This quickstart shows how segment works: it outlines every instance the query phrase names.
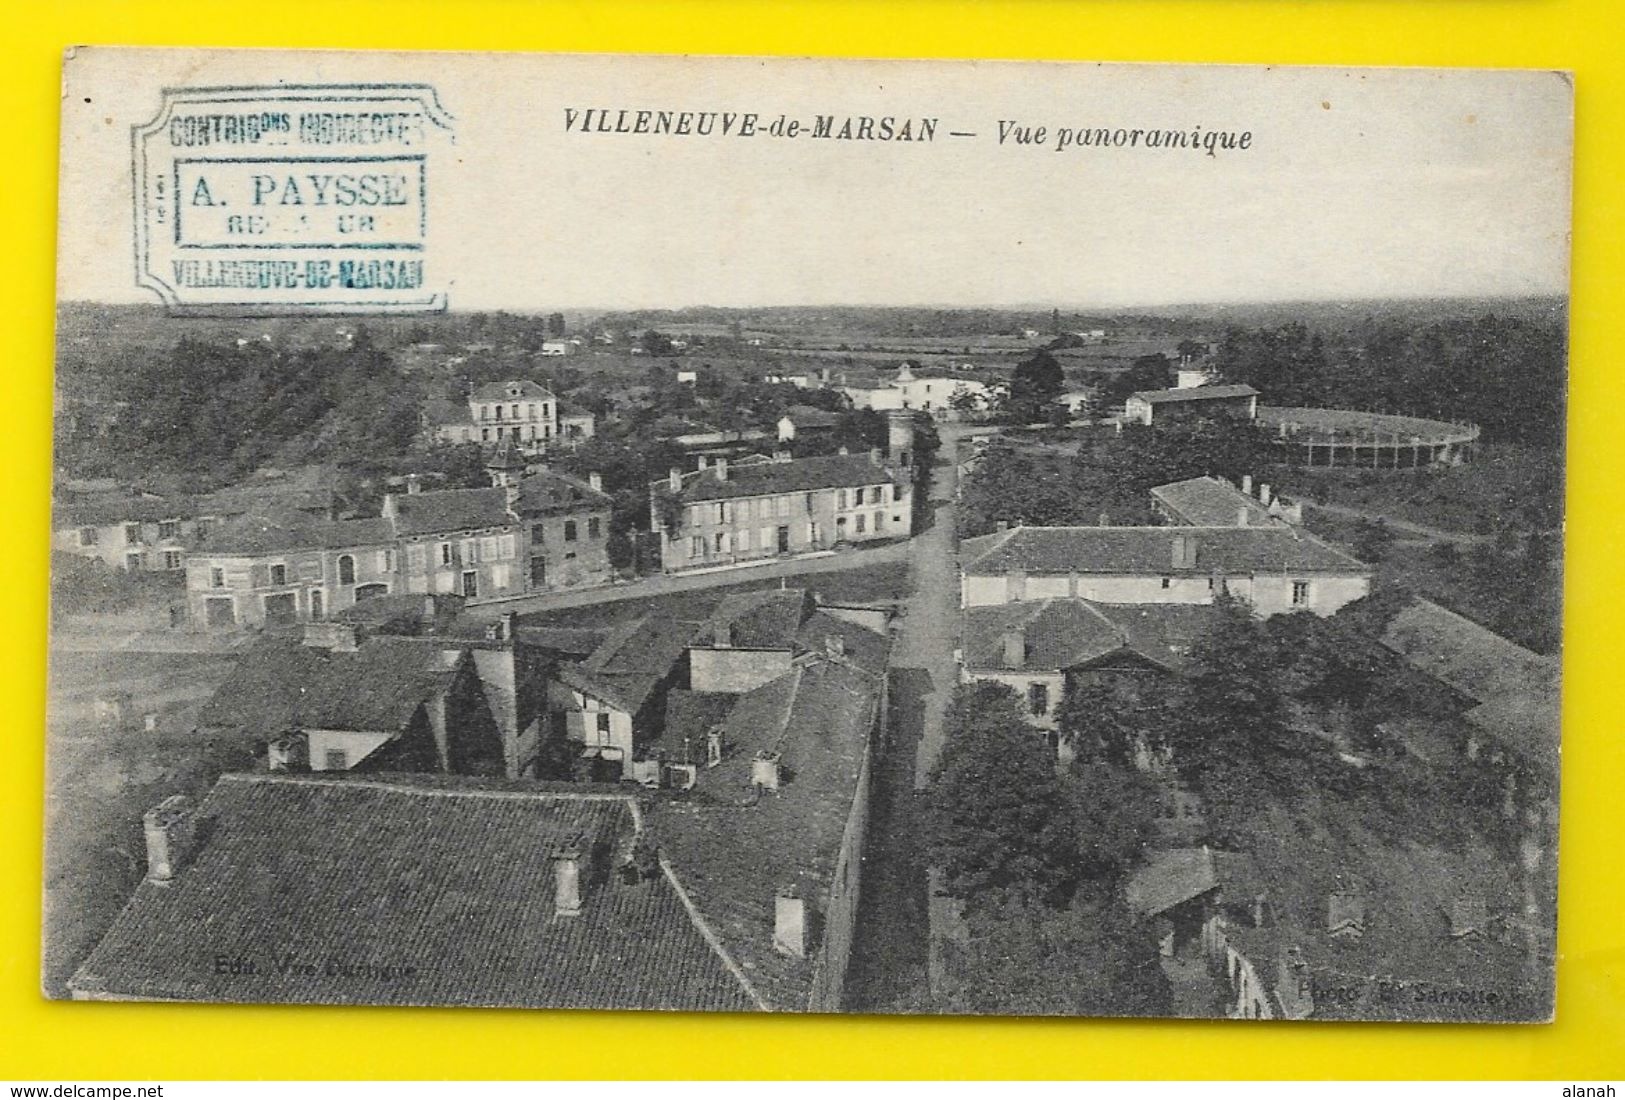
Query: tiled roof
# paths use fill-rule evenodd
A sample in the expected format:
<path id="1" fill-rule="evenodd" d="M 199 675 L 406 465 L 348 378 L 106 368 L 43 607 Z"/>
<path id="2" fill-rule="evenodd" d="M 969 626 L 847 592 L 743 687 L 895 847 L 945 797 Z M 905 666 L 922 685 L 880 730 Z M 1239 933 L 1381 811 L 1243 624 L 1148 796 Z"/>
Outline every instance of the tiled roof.
<path id="1" fill-rule="evenodd" d="M 198 808 L 208 826 L 197 850 L 168 885 L 143 884 L 70 983 L 79 995 L 201 1001 L 746 1011 L 757 1005 L 693 920 L 665 875 L 627 883 L 620 874 L 583 875 L 583 908 L 577 916 L 557 916 L 551 855 L 575 835 L 610 858 L 629 849 L 641 823 L 633 802 L 625 796 L 514 790 L 499 784 L 275 777 L 226 776 Z M 234 973 L 215 964 L 220 957 L 253 964 Z"/>
<path id="2" fill-rule="evenodd" d="M 662 736 L 663 743 L 672 759 L 683 760 L 683 745 L 688 745 L 689 763 L 704 760 L 707 733 L 722 724 L 739 699 L 739 695 L 723 692 L 706 692 L 678 689 L 668 693 Z"/>
<path id="3" fill-rule="evenodd" d="M 592 488 L 590 483 L 569 475 L 550 470 L 544 470 L 524 477 L 520 484 L 520 493 L 517 511 L 524 516 L 609 508 L 613 502 L 608 495 Z"/>
<path id="4" fill-rule="evenodd" d="M 507 509 L 506 491 L 500 488 L 484 489 L 456 489 L 400 494 L 393 497 L 395 504 L 395 530 L 402 536 L 448 533 L 509 525 L 516 521 Z"/>
<path id="5" fill-rule="evenodd" d="M 1418 597 L 1390 619 L 1381 637 L 1382 643 L 1414 667 L 1480 704 L 1465 715 L 1470 722 L 1494 736 L 1501 745 L 1547 767 L 1555 767 L 1560 725 L 1559 659 L 1537 654 L 1433 602 Z"/>
<path id="6" fill-rule="evenodd" d="M 968 574 L 1003 574 L 1017 569 L 1036 574 L 1095 573 L 1135 575 L 1284 573 L 1297 572 L 1369 573 L 1369 567 L 1307 533 L 1282 525 L 1261 527 L 1020 527 L 996 534 L 967 539 L 962 544 L 963 571 Z M 1183 568 L 1174 567 L 1173 546 L 1178 538 L 1190 539 L 1195 545 L 1195 565 Z"/>
<path id="7" fill-rule="evenodd" d="M 615 627 L 598 647 L 580 663 L 560 665 L 558 676 L 568 685 L 606 699 L 629 714 L 636 715 L 649 700 L 658 685 L 673 672 L 700 628 L 696 622 L 644 615 Z"/>
<path id="8" fill-rule="evenodd" d="M 777 1010 L 806 1010 L 813 987 L 816 951 L 811 945 L 805 960 L 784 954 L 773 947 L 775 895 L 780 888 L 794 884 L 809 907 L 809 926 L 816 931 L 829 903 L 839 849 L 854 800 L 880 689 L 872 678 L 836 662 L 814 660 L 740 697 L 724 722 L 724 760 L 715 768 L 700 768 L 698 787 L 689 797 L 658 802 L 651 809 L 651 826 L 685 889 L 756 990 Z M 753 795 L 750 784 L 752 761 L 759 749 L 780 752 L 784 781 L 780 791 Z"/>
<path id="9" fill-rule="evenodd" d="M 1130 907 L 1141 916 L 1153 916 L 1215 889 L 1222 889 L 1229 900 L 1251 899 L 1267 892 L 1252 857 L 1243 853 L 1213 851 L 1205 846 L 1199 848 L 1159 849 L 1148 852 L 1144 863 L 1132 872 L 1125 887 L 1125 896 Z"/>
<path id="10" fill-rule="evenodd" d="M 1222 479 L 1204 476 L 1154 487 L 1150 491 L 1151 495 L 1161 502 L 1185 523 L 1194 526 L 1218 526 L 1237 525 L 1238 512 L 1245 507 L 1250 525 L 1267 525 L 1275 522 L 1266 506 Z"/>
<path id="11" fill-rule="evenodd" d="M 126 523 L 149 522 L 193 516 L 194 510 L 193 501 L 183 498 L 169 498 L 125 492 L 62 493 L 53 501 L 52 526 L 57 529 L 91 526 L 108 526 Z"/>
<path id="12" fill-rule="evenodd" d="M 284 512 L 245 515 L 229 521 L 210 531 L 206 537 L 198 540 L 195 551 L 200 556 L 239 554 L 262 554 L 307 550 L 388 547 L 395 537 L 389 522 L 380 518 L 343 520 L 331 520 L 299 511 Z"/>
<path id="13" fill-rule="evenodd" d="M 822 456 L 779 462 L 731 465 L 726 481 L 717 478 L 715 468 L 686 474 L 681 498 L 685 503 L 834 488 L 876 485 L 889 482 L 907 485 L 907 473 L 883 460 L 878 466 L 864 454 Z"/>
<path id="14" fill-rule="evenodd" d="M 297 638 L 265 637 L 239 659 L 231 674 L 199 712 L 202 726 L 235 730 L 255 740 L 270 740 L 291 729 L 319 729 L 394 732 L 404 729 L 420 705 L 449 687 L 455 675 L 436 652 L 406 639 L 370 638 L 355 651 L 335 651 L 303 645 Z"/>
<path id="15" fill-rule="evenodd" d="M 841 619 L 822 610 L 817 610 L 807 617 L 797 635 L 797 644 L 804 653 L 825 653 L 829 639 L 839 639 L 843 647 L 842 660 L 873 676 L 885 676 L 892 648 L 890 636 Z"/>
<path id="16" fill-rule="evenodd" d="M 508 400 L 550 400 L 554 398 L 554 394 L 544 387 L 530 380 L 516 380 L 482 384 L 471 391 L 470 401 L 497 402 Z M 510 395 L 508 391 L 510 386 L 517 386 L 517 396 Z"/>
<path id="17" fill-rule="evenodd" d="M 839 424 L 841 418 L 839 413 L 808 406 L 792 406 L 785 411 L 784 416 L 788 417 L 798 429 L 813 429 L 834 427 Z"/>
<path id="18" fill-rule="evenodd" d="M 707 629 L 698 640 L 703 644 L 723 644 L 742 648 L 791 649 L 810 606 L 805 589 L 769 589 L 726 594 L 714 605 L 707 623 Z M 726 630 L 726 637 L 718 637 L 718 630 Z"/>
<path id="19" fill-rule="evenodd" d="M 1183 668 L 1189 647 L 1211 618 L 1212 607 L 1192 605 L 1101 605 L 1082 599 L 1053 599 L 971 607 L 964 612 L 963 664 L 970 669 L 998 669 L 1007 668 L 1004 639 L 1010 632 L 1019 632 L 1023 640 L 1023 658 L 1017 669 L 1054 671 L 1073 668 L 1123 650 L 1131 651 L 1173 672 Z"/>
<path id="20" fill-rule="evenodd" d="M 1152 404 L 1239 398 L 1258 396 L 1260 392 L 1250 386 L 1242 384 L 1210 385 L 1136 392 L 1132 396 Z"/>

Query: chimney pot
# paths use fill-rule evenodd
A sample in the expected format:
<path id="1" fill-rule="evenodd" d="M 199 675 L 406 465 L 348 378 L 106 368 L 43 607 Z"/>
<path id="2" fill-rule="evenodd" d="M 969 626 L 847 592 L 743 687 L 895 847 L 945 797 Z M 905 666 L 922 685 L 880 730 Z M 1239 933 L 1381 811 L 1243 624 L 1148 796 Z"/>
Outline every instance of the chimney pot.
<path id="1" fill-rule="evenodd" d="M 723 754 L 723 739 L 721 727 L 711 727 L 707 732 L 707 767 L 715 767 L 721 763 Z"/>
<path id="2" fill-rule="evenodd" d="M 166 884 L 172 881 L 194 846 L 196 835 L 196 819 L 193 804 L 186 795 L 176 794 L 165 799 L 143 815 L 148 867 L 146 878 L 151 883 Z"/>
<path id="3" fill-rule="evenodd" d="M 1273 497 L 1270 485 L 1268 483 L 1260 485 L 1258 497 L 1261 503 L 1267 505 L 1271 503 Z"/>
<path id="4" fill-rule="evenodd" d="M 775 918 L 773 944 L 776 951 L 797 958 L 806 958 L 806 926 L 805 903 L 795 886 L 787 886 L 778 891 L 775 898 Z"/>
<path id="5" fill-rule="evenodd" d="M 707 469 L 709 460 L 707 456 L 702 454 L 697 457 L 697 470 L 702 471 Z"/>
<path id="6" fill-rule="evenodd" d="M 1243 474 L 1241 480 L 1241 491 L 1246 495 L 1251 496 L 1253 492 L 1253 480 L 1251 474 Z"/>
<path id="7" fill-rule="evenodd" d="M 752 761 L 751 783 L 757 788 L 775 791 L 779 790 L 781 779 L 780 754 L 768 750 L 760 750 Z"/>

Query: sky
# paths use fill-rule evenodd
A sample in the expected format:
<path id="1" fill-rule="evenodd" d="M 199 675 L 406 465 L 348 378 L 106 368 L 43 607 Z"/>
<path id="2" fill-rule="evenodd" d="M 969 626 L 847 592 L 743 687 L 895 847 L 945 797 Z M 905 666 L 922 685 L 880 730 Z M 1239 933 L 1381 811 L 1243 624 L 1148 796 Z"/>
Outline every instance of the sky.
<path id="1" fill-rule="evenodd" d="M 164 86 L 377 82 L 429 83 L 455 120 L 453 134 L 430 150 L 429 253 L 456 309 L 627 309 L 818 304 L 1119 307 L 1268 300 L 1567 294 L 1573 88 L 1562 73 L 1518 71 L 656 58 L 651 57 L 85 49 L 66 62 L 59 226 L 59 298 L 155 303 L 134 280 L 130 127 L 155 117 Z M 755 112 L 762 127 L 781 115 L 809 123 L 817 115 L 939 119 L 936 141 L 924 143 L 584 133 L 566 129 L 566 108 Z M 1101 127 L 1250 132 L 1248 149 L 1056 148 L 1059 131 Z M 1047 131 L 1042 144 L 999 143 L 1000 122 Z"/>

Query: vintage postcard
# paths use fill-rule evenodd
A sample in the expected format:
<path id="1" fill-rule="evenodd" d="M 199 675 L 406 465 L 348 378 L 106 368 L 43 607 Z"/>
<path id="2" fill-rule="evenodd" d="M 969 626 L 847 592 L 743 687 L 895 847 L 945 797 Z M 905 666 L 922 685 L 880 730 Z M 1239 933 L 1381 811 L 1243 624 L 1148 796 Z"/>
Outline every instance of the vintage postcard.
<path id="1" fill-rule="evenodd" d="M 44 990 L 55 998 L 606 1009 L 1537 1022 L 1553 1017 L 1572 92 L 1554 72 L 82 48 L 63 60 Z"/>

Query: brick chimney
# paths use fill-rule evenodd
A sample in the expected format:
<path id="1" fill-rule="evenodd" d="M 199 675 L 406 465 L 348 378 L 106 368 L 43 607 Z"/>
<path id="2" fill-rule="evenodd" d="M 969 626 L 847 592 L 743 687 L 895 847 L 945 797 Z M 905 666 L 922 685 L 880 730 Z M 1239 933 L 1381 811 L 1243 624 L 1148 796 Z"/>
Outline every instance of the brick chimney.
<path id="1" fill-rule="evenodd" d="M 406 490 L 408 495 L 416 495 L 422 492 L 421 477 L 416 473 L 406 475 L 405 480 Z"/>
<path id="2" fill-rule="evenodd" d="M 697 457 L 697 470 L 704 471 L 708 468 L 709 461 L 708 456 L 702 454 Z"/>
<path id="3" fill-rule="evenodd" d="M 668 487 L 670 492 L 675 493 L 681 493 L 683 486 L 683 478 L 682 471 L 676 467 L 670 467 L 668 477 Z"/>
<path id="4" fill-rule="evenodd" d="M 555 885 L 555 914 L 562 917 L 579 915 L 582 909 L 583 883 L 582 883 L 587 846 L 584 836 L 578 833 L 566 840 L 552 857 Z"/>
<path id="5" fill-rule="evenodd" d="M 147 881 L 160 886 L 171 882 L 193 849 L 196 838 L 196 813 L 191 801 L 186 795 L 176 794 L 165 799 L 142 816 L 147 856 Z"/>
<path id="6" fill-rule="evenodd" d="M 1267 506 L 1271 503 L 1273 496 L 1270 485 L 1266 483 L 1259 486 L 1258 498 L 1260 502 Z"/>
<path id="7" fill-rule="evenodd" d="M 806 958 L 806 920 L 805 903 L 795 885 L 788 885 L 778 890 L 775 897 L 773 946 L 777 952 L 799 958 Z"/>
<path id="8" fill-rule="evenodd" d="M 728 480 L 728 459 L 725 457 L 717 457 L 715 464 L 715 474 L 718 481 L 725 482 Z"/>
<path id="9" fill-rule="evenodd" d="M 1237 509 L 1236 527 L 1247 527 L 1250 523 L 1250 509 L 1248 505 L 1240 505 Z"/>
<path id="10" fill-rule="evenodd" d="M 1250 497 L 1253 493 L 1253 480 L 1251 474 L 1243 474 L 1241 480 L 1240 491 Z"/>
<path id="11" fill-rule="evenodd" d="M 589 474 L 588 479 L 591 489 L 597 492 L 603 492 L 603 486 L 601 473 L 594 471 Z"/>

